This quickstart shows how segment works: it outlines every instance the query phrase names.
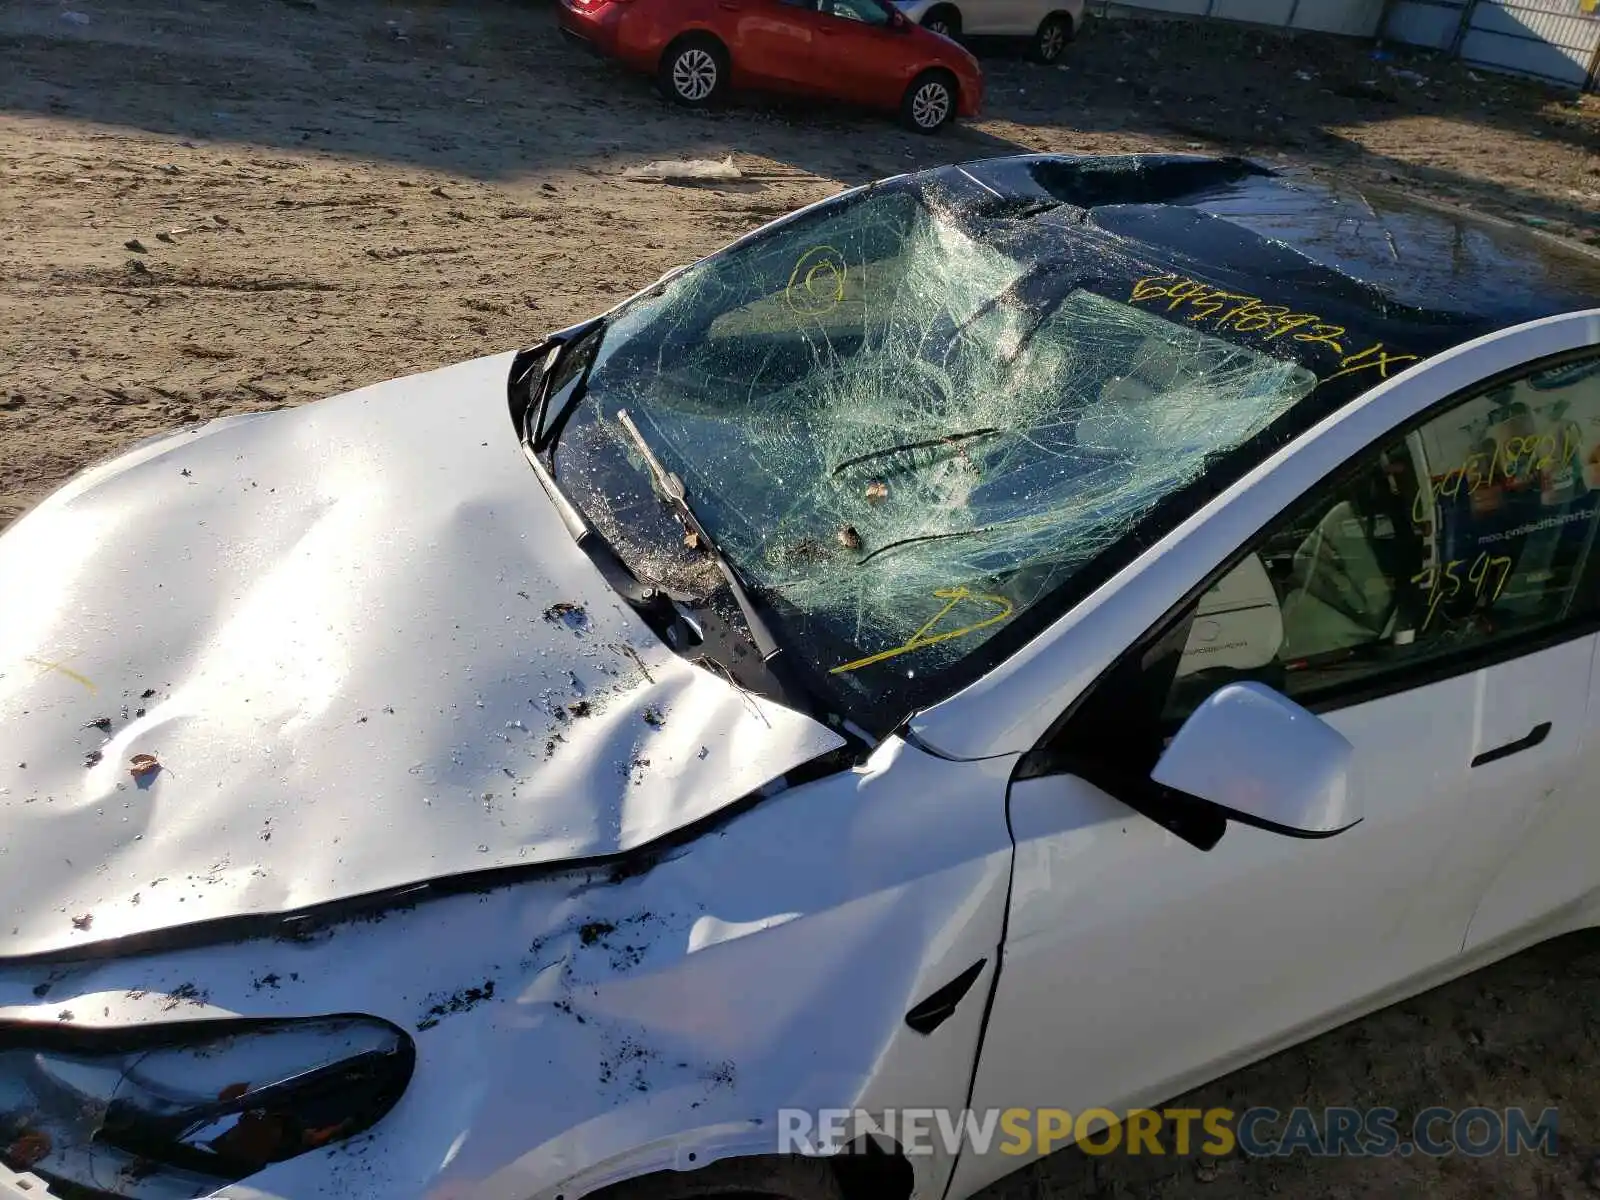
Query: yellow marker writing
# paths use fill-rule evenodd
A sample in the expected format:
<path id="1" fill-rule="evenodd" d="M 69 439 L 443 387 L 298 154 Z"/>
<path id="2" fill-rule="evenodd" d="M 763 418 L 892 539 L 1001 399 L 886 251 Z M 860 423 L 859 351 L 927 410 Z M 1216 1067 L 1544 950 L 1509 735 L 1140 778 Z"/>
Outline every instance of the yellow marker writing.
<path id="1" fill-rule="evenodd" d="M 793 311 L 802 316 L 817 316 L 827 312 L 844 299 L 848 268 L 845 258 L 835 247 L 819 244 L 806 250 L 795 264 L 785 291 L 785 301 Z"/>
<path id="2" fill-rule="evenodd" d="M 830 674 L 846 673 L 890 659 L 933 644 L 961 637 L 1005 620 L 1013 614 L 1014 606 L 1010 601 L 1000 596 L 972 592 L 966 587 L 936 589 L 933 596 L 946 601 L 945 605 L 927 622 L 899 646 L 832 668 Z M 983 601 L 1000 607 L 1001 611 L 987 619 L 937 634 L 928 633 L 963 600 Z"/>
<path id="3" fill-rule="evenodd" d="M 69 668 L 61 662 L 52 662 L 29 656 L 24 660 L 51 671 L 56 671 L 79 683 L 91 691 L 97 691 L 96 685 L 89 679 L 80 673 Z"/>
<path id="4" fill-rule="evenodd" d="M 1151 303 L 1165 300 L 1165 311 L 1183 314 L 1190 323 L 1210 321 L 1220 330 L 1263 335 L 1264 341 L 1287 337 L 1294 342 L 1326 345 L 1341 357 L 1336 371 L 1322 382 L 1372 369 L 1382 378 L 1389 378 L 1391 369 L 1419 359 L 1417 355 L 1392 353 L 1380 342 L 1350 354 L 1346 353 L 1347 328 L 1326 322 L 1319 314 L 1293 312 L 1286 306 L 1267 304 L 1259 297 L 1229 291 L 1172 273 L 1143 278 L 1132 284 L 1130 303 Z"/>

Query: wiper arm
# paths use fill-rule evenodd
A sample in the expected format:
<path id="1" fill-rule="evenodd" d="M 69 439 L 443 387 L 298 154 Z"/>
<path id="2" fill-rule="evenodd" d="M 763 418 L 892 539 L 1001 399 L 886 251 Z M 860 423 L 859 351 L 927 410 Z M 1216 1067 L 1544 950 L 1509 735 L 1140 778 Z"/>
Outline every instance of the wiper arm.
<path id="1" fill-rule="evenodd" d="M 675 651 L 700 642 L 699 631 L 683 615 L 667 593 L 639 579 L 620 557 L 608 541 L 586 521 L 556 484 L 550 472 L 534 450 L 531 438 L 526 436 L 521 440 L 525 456 L 578 549 L 588 557 L 607 584 L 635 609 Z"/>
<path id="2" fill-rule="evenodd" d="M 731 592 L 744 617 L 757 650 L 764 662 L 770 666 L 782 649 L 751 599 L 738 573 L 701 524 L 688 500 L 684 484 L 676 474 L 668 470 L 655 454 L 648 441 L 626 410 L 618 410 L 617 419 L 645 461 L 658 493 L 672 505 L 688 532 L 693 535 L 696 545 L 710 555 L 728 583 Z"/>

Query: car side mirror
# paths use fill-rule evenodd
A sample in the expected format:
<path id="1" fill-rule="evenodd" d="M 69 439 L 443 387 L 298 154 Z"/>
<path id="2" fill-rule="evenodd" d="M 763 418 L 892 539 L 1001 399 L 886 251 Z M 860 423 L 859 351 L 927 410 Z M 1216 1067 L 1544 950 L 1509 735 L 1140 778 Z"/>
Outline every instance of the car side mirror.
<path id="1" fill-rule="evenodd" d="M 1157 783 L 1216 806 L 1228 817 L 1263 829 L 1299 837 L 1320 838 L 1343 832 L 1361 819 L 1358 802 L 1348 788 L 1352 745 L 1323 720 L 1274 690 L 1254 681 L 1221 686 L 1194 710 L 1167 747 L 1150 776 Z"/>
<path id="2" fill-rule="evenodd" d="M 900 10 L 891 10 L 889 16 L 889 24 L 892 29 L 903 32 L 910 29 L 911 25 L 909 20 Z"/>

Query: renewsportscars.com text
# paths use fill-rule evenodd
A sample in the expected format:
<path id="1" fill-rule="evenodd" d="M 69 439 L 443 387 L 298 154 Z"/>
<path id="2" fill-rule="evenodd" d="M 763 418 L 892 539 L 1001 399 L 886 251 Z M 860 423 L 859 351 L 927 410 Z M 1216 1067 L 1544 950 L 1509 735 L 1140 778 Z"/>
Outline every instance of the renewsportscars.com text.
<path id="1" fill-rule="evenodd" d="M 906 1155 L 964 1152 L 1018 1156 L 1044 1155 L 1073 1143 L 1088 1154 L 1247 1156 L 1375 1157 L 1410 1156 L 1557 1154 L 1558 1110 L 1437 1106 L 1406 1115 L 1392 1107 L 1253 1108 L 1132 1109 L 1120 1115 L 1102 1107 L 1073 1112 L 1060 1108 L 967 1110 L 908 1108 L 870 1114 L 861 1109 L 779 1110 L 779 1154 L 849 1153 L 866 1133 L 877 1132 L 894 1140 Z"/>

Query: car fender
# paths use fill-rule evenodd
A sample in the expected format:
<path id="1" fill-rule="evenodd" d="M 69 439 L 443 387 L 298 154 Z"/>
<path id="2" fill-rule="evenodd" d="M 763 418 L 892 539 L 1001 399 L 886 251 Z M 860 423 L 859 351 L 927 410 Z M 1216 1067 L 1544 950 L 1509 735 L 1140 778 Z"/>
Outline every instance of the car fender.
<path id="1" fill-rule="evenodd" d="M 733 49 L 724 35 L 708 18 L 697 16 L 684 17 L 680 14 L 675 14 L 675 19 L 670 27 L 658 20 L 652 29 L 649 41 L 653 54 L 652 60 L 646 64 L 650 70 L 659 69 L 663 57 L 669 47 L 684 37 L 696 34 L 712 37 L 729 55 L 731 69 L 737 78 L 740 69 L 734 59 Z"/>

